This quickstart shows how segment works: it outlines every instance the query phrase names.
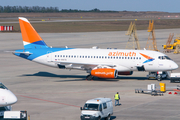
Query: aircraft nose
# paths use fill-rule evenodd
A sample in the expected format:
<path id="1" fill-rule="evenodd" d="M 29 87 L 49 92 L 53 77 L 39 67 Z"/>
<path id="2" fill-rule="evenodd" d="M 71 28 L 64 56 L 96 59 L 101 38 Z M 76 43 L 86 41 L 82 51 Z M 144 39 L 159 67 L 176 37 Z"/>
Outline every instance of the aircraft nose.
<path id="1" fill-rule="evenodd" d="M 9 105 L 11 105 L 17 102 L 17 97 L 12 93 L 11 92 L 8 96 L 8 100 L 7 98 L 6 103 Z"/>
<path id="2" fill-rule="evenodd" d="M 174 61 L 171 65 L 171 68 L 174 70 L 178 68 L 178 66 Z"/>

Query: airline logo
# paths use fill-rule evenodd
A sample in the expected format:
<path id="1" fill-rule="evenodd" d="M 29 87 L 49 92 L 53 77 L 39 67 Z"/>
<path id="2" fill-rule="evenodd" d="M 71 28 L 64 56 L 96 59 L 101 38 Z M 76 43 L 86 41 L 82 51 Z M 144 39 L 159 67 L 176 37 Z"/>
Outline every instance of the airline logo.
<path id="1" fill-rule="evenodd" d="M 147 59 L 147 60 L 142 63 L 145 63 L 150 62 L 154 60 L 155 60 L 155 59 L 151 57 L 141 53 L 139 54 L 141 55 Z"/>
<path id="2" fill-rule="evenodd" d="M 96 75 L 114 75 L 114 73 L 112 72 L 95 72 Z"/>
<path id="3" fill-rule="evenodd" d="M 130 56 L 128 57 L 136 56 L 136 53 L 134 52 L 120 52 L 116 51 L 118 52 L 109 52 L 108 56 Z"/>

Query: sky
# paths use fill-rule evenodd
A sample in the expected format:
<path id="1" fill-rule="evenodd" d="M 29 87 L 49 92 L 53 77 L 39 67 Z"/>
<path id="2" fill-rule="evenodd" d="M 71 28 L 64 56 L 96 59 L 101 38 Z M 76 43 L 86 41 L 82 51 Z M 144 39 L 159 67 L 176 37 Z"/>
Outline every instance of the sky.
<path id="1" fill-rule="evenodd" d="M 57 7 L 61 10 L 62 9 L 70 9 L 87 10 L 91 10 L 95 8 L 102 10 L 107 10 L 122 11 L 126 10 L 127 11 L 156 11 L 176 13 L 180 13 L 180 0 L 0 0 L 0 6 L 32 6 L 51 7 Z"/>

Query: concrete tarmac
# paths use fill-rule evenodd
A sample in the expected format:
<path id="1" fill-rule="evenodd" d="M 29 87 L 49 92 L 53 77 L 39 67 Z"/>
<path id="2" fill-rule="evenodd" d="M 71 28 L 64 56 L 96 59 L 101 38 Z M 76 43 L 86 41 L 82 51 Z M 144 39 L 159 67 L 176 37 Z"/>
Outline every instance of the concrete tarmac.
<path id="1" fill-rule="evenodd" d="M 17 111 L 20 110 L 26 110 L 31 120 L 79 120 L 81 114 L 80 107 L 83 106 L 86 100 L 99 97 L 107 97 L 112 99 L 114 105 L 114 94 L 119 91 L 121 99 L 120 101 L 121 105 L 114 107 L 114 114 L 110 117 L 114 120 L 179 120 L 180 116 L 180 105 L 179 103 L 180 95 L 169 94 L 167 92 L 162 96 L 153 96 L 146 94 L 139 94 L 135 93 L 135 89 L 138 88 L 146 89 L 148 84 L 154 83 L 159 88 L 159 82 L 155 80 L 147 80 L 146 76 L 148 72 L 136 72 L 131 76 L 119 76 L 118 79 L 96 79 L 93 81 L 86 81 L 85 78 L 87 74 L 85 71 L 71 70 L 62 70 L 38 64 L 18 57 L 9 52 L 3 52 L 6 51 L 13 51 L 17 49 L 23 49 L 22 37 L 20 33 L 0 33 L 0 81 L 8 87 L 18 98 L 18 102 L 13 105 L 13 110 Z M 115 32 L 98 32 L 76 33 L 40 33 L 40 35 L 47 44 L 48 46 L 57 47 L 62 47 L 66 46 L 74 48 L 89 48 L 93 46 L 98 46 L 101 48 L 117 48 L 124 49 L 126 45 L 128 38 L 125 34 L 125 31 L 117 31 Z M 155 31 L 158 49 L 162 52 L 162 44 L 165 44 L 170 33 L 177 34 L 180 29 L 168 29 L 164 30 L 157 30 Z M 149 34 L 146 30 L 137 31 L 142 50 L 146 45 Z M 180 66 L 180 54 L 166 53 L 171 58 Z M 180 83 L 170 83 L 169 80 L 163 80 L 162 82 L 171 87 L 180 85 Z M 180 72 L 179 68 L 173 72 Z"/>

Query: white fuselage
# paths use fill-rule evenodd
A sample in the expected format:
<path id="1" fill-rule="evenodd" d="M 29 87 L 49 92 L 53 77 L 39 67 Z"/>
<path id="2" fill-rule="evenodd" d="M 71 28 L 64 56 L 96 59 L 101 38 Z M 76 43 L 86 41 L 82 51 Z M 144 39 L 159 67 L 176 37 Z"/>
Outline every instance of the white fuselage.
<path id="1" fill-rule="evenodd" d="M 58 67 L 57 64 L 64 65 L 67 67 L 65 68 L 74 69 L 80 69 L 84 70 L 93 69 L 99 67 L 111 67 L 118 70 L 119 71 L 138 71 L 137 67 L 144 67 L 145 71 L 166 71 L 173 70 L 178 68 L 178 66 L 175 62 L 170 59 L 165 59 L 168 58 L 165 54 L 159 52 L 146 50 L 133 50 L 113 49 L 69 49 L 65 50 L 53 51 L 53 48 L 49 49 L 48 48 L 47 54 L 41 55 L 43 56 L 36 57 L 33 61 L 46 65 L 48 65 L 54 67 Z M 153 58 L 153 60 L 147 61 L 149 58 L 142 56 L 141 54 L 145 55 L 151 58 Z"/>

